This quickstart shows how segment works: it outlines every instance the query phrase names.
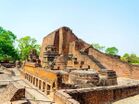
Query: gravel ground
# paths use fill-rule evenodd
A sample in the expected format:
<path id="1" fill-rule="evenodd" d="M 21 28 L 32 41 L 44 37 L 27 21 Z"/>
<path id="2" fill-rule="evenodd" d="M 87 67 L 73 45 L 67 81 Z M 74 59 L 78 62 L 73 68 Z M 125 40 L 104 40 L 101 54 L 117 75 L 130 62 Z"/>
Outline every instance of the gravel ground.
<path id="1" fill-rule="evenodd" d="M 112 104 L 139 104 L 139 95 L 134 95 L 136 96 L 129 97 L 115 102 Z"/>

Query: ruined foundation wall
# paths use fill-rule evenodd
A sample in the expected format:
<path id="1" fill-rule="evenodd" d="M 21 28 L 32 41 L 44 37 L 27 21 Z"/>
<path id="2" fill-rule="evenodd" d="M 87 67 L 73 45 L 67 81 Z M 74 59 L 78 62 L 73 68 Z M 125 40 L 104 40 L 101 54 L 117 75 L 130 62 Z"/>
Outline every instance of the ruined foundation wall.
<path id="1" fill-rule="evenodd" d="M 58 102 L 58 104 L 65 104 L 67 102 L 71 102 L 68 104 L 74 104 L 73 101 L 75 102 L 75 100 L 77 104 L 109 104 L 110 102 L 114 102 L 124 98 L 128 98 L 127 97 L 135 95 L 139 93 L 139 85 L 132 85 L 128 86 L 119 86 L 113 87 L 115 86 L 107 87 L 90 88 L 83 89 L 69 90 L 64 91 L 60 91 L 56 92 L 55 97 L 54 97 L 56 102 Z"/>
<path id="2" fill-rule="evenodd" d="M 2 104 L 7 101 L 12 101 L 21 100 L 25 98 L 25 89 L 22 85 L 21 87 L 17 82 L 13 82 L 11 83 L 6 87 L 4 91 L 0 93 L 0 103 Z"/>
<path id="3" fill-rule="evenodd" d="M 74 99 L 68 94 L 61 90 L 60 90 L 56 92 L 54 96 L 54 101 L 58 104 L 81 104 L 79 102 Z"/>

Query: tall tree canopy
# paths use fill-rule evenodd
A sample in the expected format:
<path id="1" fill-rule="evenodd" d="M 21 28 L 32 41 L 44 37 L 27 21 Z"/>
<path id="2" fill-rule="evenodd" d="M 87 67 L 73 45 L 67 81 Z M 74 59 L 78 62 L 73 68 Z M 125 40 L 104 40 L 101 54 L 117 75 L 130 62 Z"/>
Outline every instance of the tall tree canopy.
<path id="1" fill-rule="evenodd" d="M 36 39 L 29 37 L 31 36 L 26 36 L 18 40 L 18 45 L 21 59 L 24 60 L 26 60 L 27 59 L 29 54 L 32 49 L 36 49 L 39 55 L 40 47 L 40 45 L 38 45 Z"/>
<path id="2" fill-rule="evenodd" d="M 106 49 L 105 52 L 106 54 L 113 55 L 117 55 L 119 51 L 118 50 L 116 47 L 110 47 Z"/>
<path id="3" fill-rule="evenodd" d="M 13 61 L 17 59 L 18 59 L 18 55 L 17 51 L 14 46 L 15 41 L 16 37 L 11 31 L 8 31 L 4 29 L 1 27 L 0 28 L 0 61 Z"/>

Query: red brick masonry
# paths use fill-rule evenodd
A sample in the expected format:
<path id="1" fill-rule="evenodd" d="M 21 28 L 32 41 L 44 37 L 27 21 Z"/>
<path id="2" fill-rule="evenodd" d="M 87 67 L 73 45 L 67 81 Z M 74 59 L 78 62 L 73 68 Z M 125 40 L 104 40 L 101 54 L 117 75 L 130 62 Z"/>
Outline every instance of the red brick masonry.
<path id="1" fill-rule="evenodd" d="M 54 98 L 56 103 L 57 102 L 59 104 L 109 104 L 110 102 L 114 102 L 121 99 L 138 94 L 139 94 L 139 84 L 131 84 L 133 85 L 116 86 L 98 87 L 88 88 L 78 89 L 64 90 L 60 90 L 56 92 Z"/>

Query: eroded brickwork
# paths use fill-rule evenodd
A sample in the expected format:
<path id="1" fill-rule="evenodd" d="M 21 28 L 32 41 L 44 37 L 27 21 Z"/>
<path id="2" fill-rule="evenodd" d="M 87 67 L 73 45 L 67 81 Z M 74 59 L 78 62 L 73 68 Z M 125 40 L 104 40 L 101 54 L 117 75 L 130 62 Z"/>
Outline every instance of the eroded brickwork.
<path id="1" fill-rule="evenodd" d="M 139 74 L 139 66 L 131 65 L 128 64 L 121 61 L 120 60 L 120 59 L 110 56 L 100 52 L 95 49 L 90 47 L 90 45 L 75 36 L 73 32 L 67 27 L 63 27 L 58 29 L 46 36 L 43 40 L 40 56 L 41 62 L 43 62 L 43 53 L 48 45 L 51 45 L 55 47 L 57 52 L 60 54 L 58 55 L 63 55 L 64 59 L 62 60 L 64 60 L 66 64 L 59 64 L 55 65 L 55 68 L 58 69 L 65 69 L 66 67 L 69 68 L 78 68 L 76 69 L 83 68 L 87 68 L 94 69 L 98 71 L 102 69 L 108 69 L 116 71 L 117 75 L 119 76 L 132 78 L 139 79 L 138 72 Z M 68 60 L 69 55 L 72 56 L 71 60 Z M 62 66 L 65 65 L 64 67 Z"/>
<path id="2" fill-rule="evenodd" d="M 129 97 L 130 96 L 131 96 L 135 95 L 139 93 L 139 85 L 137 84 L 133 84 L 135 85 L 119 86 L 113 86 L 105 87 L 89 88 L 83 89 L 69 90 L 65 90 L 57 91 L 55 94 L 55 98 L 54 96 L 55 101 L 59 104 L 66 104 L 64 103 L 68 102 L 68 104 L 74 104 L 75 101 L 75 104 L 109 104 L 118 100 Z"/>
<path id="3" fill-rule="evenodd" d="M 119 76 L 132 78 L 139 79 L 138 72 L 139 74 L 139 66 L 130 65 L 121 61 L 117 57 L 110 56 L 98 51 L 82 40 L 77 38 L 71 30 L 67 27 L 63 27 L 56 30 L 45 37 L 44 37 L 41 49 L 40 55 L 41 65 L 37 66 L 32 62 L 26 62 L 24 66 L 24 74 L 26 79 L 41 90 L 41 91 L 49 96 L 54 94 L 55 92 L 54 98 L 57 104 L 78 104 L 80 103 L 83 104 L 105 104 L 119 100 L 139 93 L 139 84 L 134 85 L 122 86 L 117 85 L 117 74 L 119 78 Z M 62 89 L 68 89 L 66 90 L 61 90 Z"/>
<path id="4" fill-rule="evenodd" d="M 0 103 L 2 104 L 8 101 L 12 101 L 21 100 L 25 98 L 25 88 L 18 84 L 19 83 L 13 82 L 9 84 L 4 91 L 0 93 Z"/>

